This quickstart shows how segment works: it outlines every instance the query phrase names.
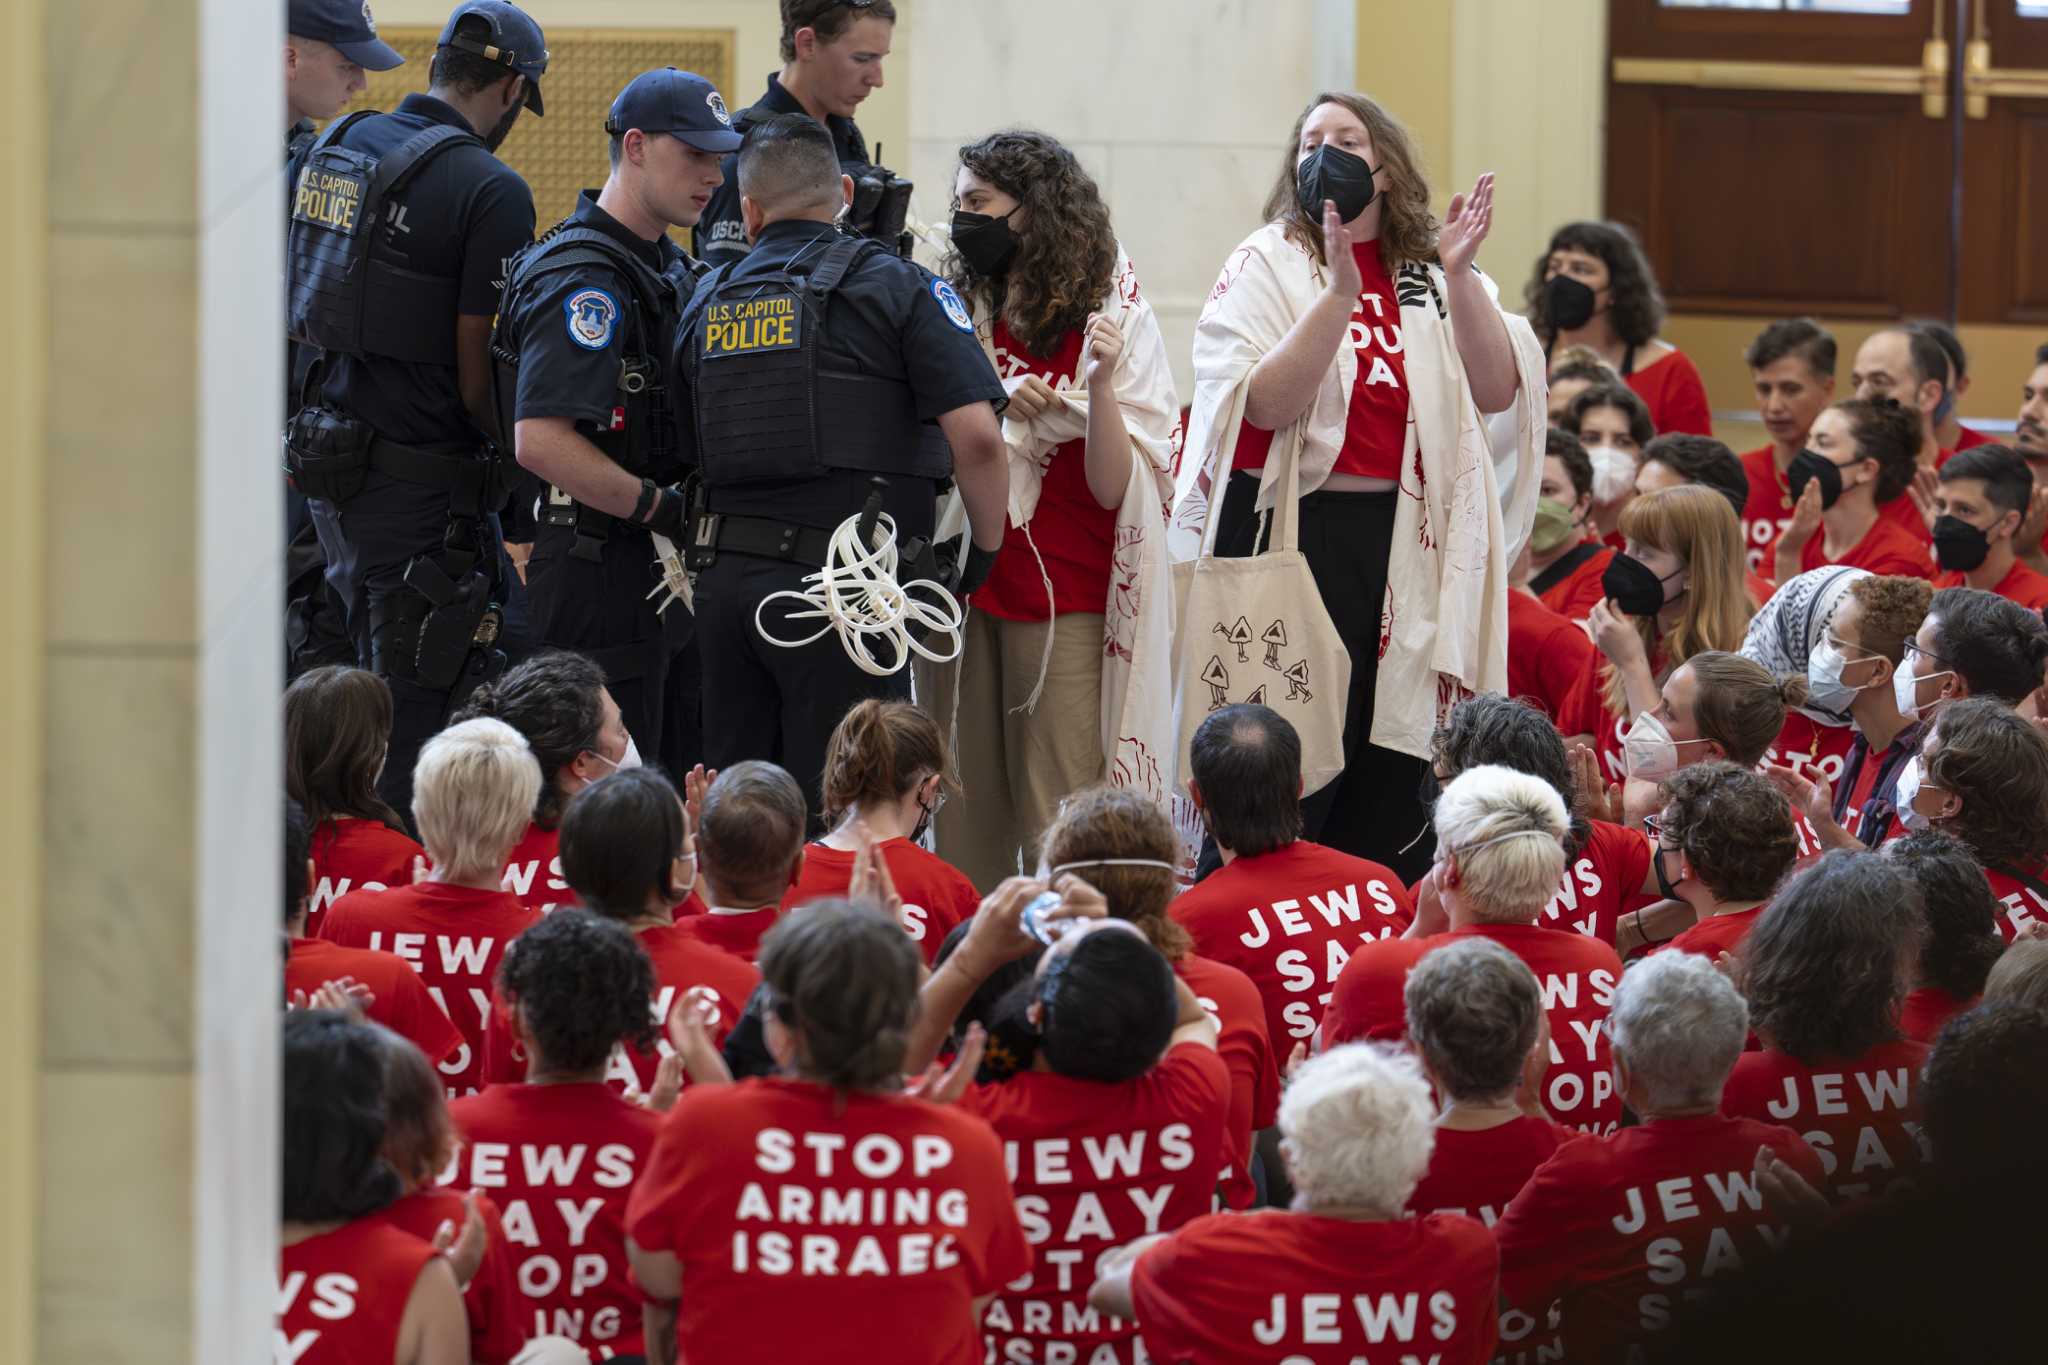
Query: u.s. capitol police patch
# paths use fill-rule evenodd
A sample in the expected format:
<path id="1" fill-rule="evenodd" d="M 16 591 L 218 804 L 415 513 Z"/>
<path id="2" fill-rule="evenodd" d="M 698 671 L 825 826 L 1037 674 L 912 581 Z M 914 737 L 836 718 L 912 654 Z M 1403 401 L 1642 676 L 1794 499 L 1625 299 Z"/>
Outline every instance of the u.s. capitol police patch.
<path id="1" fill-rule="evenodd" d="M 934 278 L 929 288 L 950 321 L 961 331 L 970 333 L 974 330 L 971 313 L 952 285 L 944 279 Z"/>
<path id="2" fill-rule="evenodd" d="M 609 346 L 615 334 L 619 315 L 619 305 L 610 293 L 600 288 L 592 287 L 578 290 L 564 304 L 569 338 L 584 349 L 601 350 Z"/>

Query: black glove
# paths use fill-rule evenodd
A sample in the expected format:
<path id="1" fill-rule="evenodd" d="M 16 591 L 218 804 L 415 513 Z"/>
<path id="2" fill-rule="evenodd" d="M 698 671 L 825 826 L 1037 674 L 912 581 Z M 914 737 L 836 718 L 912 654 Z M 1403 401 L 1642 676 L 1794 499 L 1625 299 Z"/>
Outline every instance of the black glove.
<path id="1" fill-rule="evenodd" d="M 991 573 L 997 558 L 997 551 L 985 551 L 974 545 L 970 539 L 967 544 L 966 553 L 954 591 L 957 595 L 964 596 L 973 592 L 985 584 Z"/>
<path id="2" fill-rule="evenodd" d="M 687 505 L 689 501 L 681 483 L 658 487 L 650 480 L 643 479 L 642 495 L 634 511 L 633 520 L 676 543 L 686 542 Z"/>

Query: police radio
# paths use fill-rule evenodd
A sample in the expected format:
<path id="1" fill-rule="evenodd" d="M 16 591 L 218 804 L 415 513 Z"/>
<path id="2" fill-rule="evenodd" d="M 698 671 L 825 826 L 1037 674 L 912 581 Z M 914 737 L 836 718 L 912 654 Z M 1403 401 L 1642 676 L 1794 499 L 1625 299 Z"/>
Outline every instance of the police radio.
<path id="1" fill-rule="evenodd" d="M 911 258 L 915 239 L 907 230 L 909 202 L 914 190 L 913 182 L 878 164 L 866 164 L 853 174 L 854 196 L 847 215 L 847 225 L 859 235 L 893 245 L 899 257 Z M 877 143 L 876 156 L 878 161 L 882 150 Z"/>

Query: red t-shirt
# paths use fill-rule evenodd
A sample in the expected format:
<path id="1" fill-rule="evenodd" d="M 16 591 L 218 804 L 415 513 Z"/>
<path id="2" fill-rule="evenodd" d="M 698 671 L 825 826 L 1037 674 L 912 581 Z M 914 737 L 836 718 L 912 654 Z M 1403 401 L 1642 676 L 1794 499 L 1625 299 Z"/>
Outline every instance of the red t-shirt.
<path id="1" fill-rule="evenodd" d="M 1862 835 L 1861 827 L 1865 808 L 1875 791 L 1881 771 L 1902 741 L 1908 741 L 1916 752 L 1924 732 L 1911 725 L 1898 735 L 1887 749 L 1873 752 L 1867 751 L 1850 791 L 1841 824 L 1847 833 L 1860 839 Z M 1887 823 L 1895 825 L 1897 820 L 1893 816 Z"/>
<path id="2" fill-rule="evenodd" d="M 1696 367 L 1683 352 L 1673 349 L 1654 362 L 1625 376 L 1626 382 L 1648 406 L 1653 427 L 1659 433 L 1682 432 L 1712 436 L 1712 417 L 1703 381 Z"/>
<path id="3" fill-rule="evenodd" d="M 1554 929 L 1568 929 L 1612 946 L 1616 938 L 1619 918 L 1639 895 L 1650 870 L 1651 846 L 1645 833 L 1629 827 L 1596 820 L 1589 822 L 1589 834 L 1578 855 L 1569 862 L 1559 891 L 1548 902 L 1538 923 Z"/>
<path id="4" fill-rule="evenodd" d="M 464 1045 L 464 1037 L 424 984 L 419 973 L 391 953 L 343 947 L 320 939 L 294 938 L 285 970 L 286 995 L 302 990 L 310 995 L 325 983 L 347 976 L 368 987 L 375 997 L 364 1011 L 369 1018 L 413 1042 L 431 1063 L 440 1064 Z"/>
<path id="5" fill-rule="evenodd" d="M 2033 611 L 2038 611 L 2044 606 L 2048 606 L 2048 578 L 2016 559 L 2010 571 L 2004 576 L 1993 590 L 1995 594 Z M 1933 584 L 1937 591 L 1944 588 L 1968 586 L 1962 572 L 1944 571 L 1934 575 Z"/>
<path id="6" fill-rule="evenodd" d="M 1995 443 L 1991 438 L 1976 430 L 1958 424 L 1959 435 L 1951 454 L 1958 453 L 1982 445 Z"/>
<path id="7" fill-rule="evenodd" d="M 1550 1063 L 1541 1098 L 1549 1114 L 1560 1123 L 1583 1131 L 1612 1132 L 1621 1117 L 1621 1102 L 1614 1089 L 1605 1023 L 1623 967 L 1613 948 L 1597 940 L 1538 925 L 1473 925 L 1421 940 L 1394 940 L 1367 946 L 1354 954 L 1335 986 L 1324 1024 L 1324 1047 L 1361 1038 L 1405 1037 L 1405 1007 L 1401 993 L 1407 969 L 1430 949 L 1468 937 L 1485 937 L 1499 943 L 1528 964 L 1539 983 L 1551 1032 Z"/>
<path id="8" fill-rule="evenodd" d="M 1369 1360 L 1433 1361 L 1440 1365 L 1483 1365 L 1494 1350 L 1499 1257 L 1490 1235 L 1473 1220 L 1450 1215 L 1381 1221 L 1359 1221 L 1264 1209 L 1247 1215 L 1204 1215 L 1146 1251 L 1131 1271 L 1132 1296 L 1149 1358 L 1160 1365 L 1341 1365 Z"/>
<path id="9" fill-rule="evenodd" d="M 1985 876 L 1998 903 L 1996 921 L 1998 929 L 2009 945 L 2031 921 L 2048 919 L 2048 897 L 2005 870 L 1985 867 Z M 2048 886 L 2048 867 L 2034 865 L 2010 870 L 2024 872 L 2036 882 Z"/>
<path id="10" fill-rule="evenodd" d="M 1228 1208 L 1248 1208 L 1257 1192 L 1249 1171 L 1254 1133 L 1275 1123 L 1279 1090 L 1278 1059 L 1270 1042 L 1261 994 L 1243 971 L 1192 953 L 1173 964 L 1176 973 L 1197 997 L 1219 1031 L 1216 1049 L 1229 1071 L 1231 1087 L 1224 1157 L 1218 1180 Z"/>
<path id="11" fill-rule="evenodd" d="M 1904 575 L 1931 579 L 1936 570 L 1927 548 L 1928 541 L 1914 538 L 1894 520 L 1881 515 L 1863 537 L 1837 560 L 1827 560 L 1824 549 L 1825 531 L 1818 528 L 1802 550 L 1800 564 L 1802 571 L 1810 571 L 1834 563 L 1861 568 L 1878 575 Z"/>
<path id="12" fill-rule="evenodd" d="M 579 902 L 575 892 L 563 876 L 559 854 L 560 829 L 543 830 L 535 824 L 530 826 L 509 855 L 503 881 L 503 889 L 515 895 L 524 906 L 544 914 L 566 906 L 576 906 Z"/>
<path id="13" fill-rule="evenodd" d="M 1407 1204 L 1410 1214 L 1453 1213 L 1477 1219 L 1491 1229 L 1536 1168 L 1549 1158 L 1559 1146 L 1579 1134 L 1547 1119 L 1524 1115 L 1492 1128 L 1474 1131 L 1438 1127 L 1428 1168 Z"/>
<path id="14" fill-rule="evenodd" d="M 1924 1159 L 1919 1143 L 1921 1076 L 1929 1049 L 1924 1043 L 1903 1040 L 1882 1044 L 1857 1059 L 1827 1059 L 1810 1066 L 1777 1049 L 1745 1052 L 1738 1059 L 1722 1093 L 1722 1114 L 1792 1127 L 1816 1151 L 1837 1201 L 1881 1193 L 1895 1182 L 1917 1175 Z"/>
<path id="15" fill-rule="evenodd" d="M 771 905 L 756 909 L 739 911 L 709 910 L 679 922 L 687 931 L 704 942 L 724 950 L 750 964 L 756 960 L 761 942 L 783 914 L 781 906 Z"/>
<path id="16" fill-rule="evenodd" d="M 1349 325 L 1348 338 L 1359 364 L 1350 399 L 1344 440 L 1331 473 L 1393 480 L 1399 477 L 1409 411 L 1399 305 L 1392 277 L 1384 265 L 1376 240 L 1355 243 L 1353 247 L 1363 286 Z M 1273 433 L 1244 422 L 1233 458 L 1233 468 L 1250 472 L 1263 471 Z"/>
<path id="17" fill-rule="evenodd" d="M 599 1359 L 642 1353 L 641 1296 L 631 1277 L 625 1246 L 627 1200 L 635 1179 L 646 1171 L 662 1116 L 623 1099 L 602 1084 L 496 1085 L 450 1106 L 451 1117 L 464 1139 L 455 1183 L 489 1194 L 502 1204 L 508 1234 L 517 1249 L 521 1329 L 529 1336 L 552 1333 L 574 1339 Z"/>
<path id="18" fill-rule="evenodd" d="M 528 1335 L 519 1319 L 520 1310 L 513 1255 L 496 1202 L 480 1194 L 476 1201 L 485 1229 L 485 1251 L 477 1272 L 463 1295 L 470 1333 L 470 1357 L 478 1365 L 503 1365 L 522 1351 Z M 462 1194 L 446 1187 L 417 1189 L 375 1214 L 405 1232 L 429 1242 L 445 1222 L 460 1230 L 466 1218 Z"/>
<path id="19" fill-rule="evenodd" d="M 1003 544 L 986 584 L 970 596 L 973 606 L 1007 620 L 1042 621 L 1052 615 L 1074 612 L 1103 613 L 1114 544 L 1116 509 L 1099 505 L 1086 480 L 1086 441 L 1084 437 L 1060 444 L 1042 461 L 1039 498 L 1028 528 L 1008 525 Z M 1038 356 L 1012 335 L 1000 316 L 993 325 L 996 370 L 1005 379 L 1035 374 L 1056 390 L 1081 386 L 1082 331 L 1068 330 L 1053 356 Z M 1052 596 L 1048 602 L 1044 578 L 1052 580 Z"/>
<path id="20" fill-rule="evenodd" d="M 395 1360 L 402 1315 L 425 1267 L 438 1256 L 430 1244 L 373 1214 L 283 1248 L 278 1286 L 274 1357 L 297 1365 L 358 1365 Z"/>
<path id="21" fill-rule="evenodd" d="M 1832 726 L 1821 724 L 1801 712 L 1788 709 L 1779 737 L 1763 756 L 1765 762 L 1786 766 L 1811 779 L 1816 771 L 1832 786 L 1838 784 L 1845 769 L 1846 757 L 1856 738 L 1854 726 Z"/>
<path id="22" fill-rule="evenodd" d="M 308 852 L 313 865 L 313 879 L 309 889 L 307 934 L 314 937 L 327 908 L 340 897 L 356 890 L 383 890 L 412 883 L 415 858 L 425 857 L 422 846 L 405 834 L 372 819 L 347 817 L 323 821 L 313 829 Z"/>
<path id="23" fill-rule="evenodd" d="M 1777 466 L 1774 447 L 1769 444 L 1740 456 L 1748 485 L 1748 494 L 1741 518 L 1747 570 L 1769 576 L 1775 572 L 1775 546 L 1778 538 L 1789 525 L 1793 515 L 1794 504 L 1785 475 Z"/>
<path id="24" fill-rule="evenodd" d="M 1533 1174 L 1494 1229 L 1501 1254 L 1504 1299 L 1541 1321 L 1552 1300 L 1562 1299 L 1565 1360 L 1595 1362 L 1622 1359 L 1626 1344 L 1667 1328 L 1693 1294 L 1717 1277 L 1756 1265 L 1785 1241 L 1786 1230 L 1750 1174 L 1759 1147 L 1768 1146 L 1816 1187 L 1823 1181 L 1821 1162 L 1791 1129 L 1715 1115 L 1652 1120 L 1605 1138 L 1581 1137 L 1566 1143 Z"/>
<path id="25" fill-rule="evenodd" d="M 1135 1324 L 1099 1314 L 1085 1302 L 1100 1254 L 1150 1233 L 1173 1230 L 1208 1210 L 1221 1161 L 1229 1099 L 1229 1076 L 1219 1053 L 1198 1043 L 1175 1045 L 1160 1064 L 1136 1080 L 1112 1084 L 1071 1078 L 1046 1071 L 1026 1071 L 1001 1084 L 976 1086 L 960 1101 L 962 1110 L 986 1119 L 1001 1140 L 1024 1232 L 1037 1254 L 1030 1275 L 1007 1282 L 981 1318 L 988 1359 L 1010 1361 L 1059 1359 L 1129 1365 L 1139 1359 Z"/>
<path id="26" fill-rule="evenodd" d="M 949 931 L 976 913 L 982 899 L 969 879 L 951 865 L 905 837 L 882 840 L 883 859 L 903 903 L 899 921 L 915 943 L 930 966 Z M 784 912 L 820 899 L 843 896 L 850 885 L 856 854 L 813 842 L 806 847 L 800 877 L 781 903 Z"/>
<path id="27" fill-rule="evenodd" d="M 1928 567 L 1921 577 L 1933 572 L 1933 562 L 1931 553 L 1932 533 L 1925 519 L 1908 494 L 1903 494 L 1877 505 L 1880 519 L 1894 523 L 1926 551 L 1926 562 Z M 1937 463 L 1945 462 L 1949 452 L 1943 452 L 1942 460 Z"/>
<path id="28" fill-rule="evenodd" d="M 1946 1022 L 1956 1014 L 1978 1004 L 1978 997 L 1960 1000 L 1942 988 L 1934 986 L 1923 986 L 1908 993 L 1901 1005 L 1899 1023 L 1901 1033 L 1908 1039 L 1919 1043 L 1932 1044 Z"/>
<path id="29" fill-rule="evenodd" d="M 429 992 L 462 1034 L 465 1044 L 438 1066 L 451 1098 L 474 1092 L 482 1083 L 484 1041 L 492 1010 L 492 985 L 506 946 L 540 918 L 506 891 L 486 891 L 431 881 L 381 892 L 356 892 L 335 903 L 322 927 L 322 937 L 340 945 L 390 951 L 418 971 Z"/>
<path id="30" fill-rule="evenodd" d="M 1199 954 L 1238 969 L 1249 979 L 1264 1003 L 1266 1034 L 1282 1060 L 1296 1042 L 1312 1038 L 1336 980 L 1355 944 L 1399 936 L 1413 920 L 1412 901 L 1395 874 L 1384 866 L 1303 839 L 1265 854 L 1237 858 L 1173 900 L 1169 915 L 1190 932 Z"/>
<path id="31" fill-rule="evenodd" d="M 631 1199 L 627 1230 L 638 1247 L 677 1255 L 685 1287 L 678 1326 L 681 1358 L 699 1362 L 808 1360 L 883 1355 L 901 1365 L 980 1365 L 984 1355 L 971 1301 L 1030 1270 L 1032 1259 L 1004 1171 L 1002 1148 L 986 1122 L 960 1109 L 896 1096 L 835 1093 L 821 1086 L 777 1077 L 691 1089 L 666 1119 L 652 1160 Z M 1083 1293 L 1092 1277 L 1093 1258 L 1079 1271 Z"/>
<path id="32" fill-rule="evenodd" d="M 1695 924 L 1656 949 L 1688 952 L 1715 961 L 1721 954 L 1733 952 L 1751 930 L 1765 907 L 1759 906 L 1748 910 L 1712 916 Z"/>
<path id="33" fill-rule="evenodd" d="M 1508 591 L 1507 695 L 1533 701 L 1553 721 L 1564 712 L 1567 699 L 1589 674 L 1596 673 L 1599 660 L 1597 649 L 1579 626 L 1522 589 L 1512 588 Z"/>
<path id="34" fill-rule="evenodd" d="M 1605 595 L 1603 580 L 1605 572 L 1617 551 L 1611 548 L 1601 548 L 1582 562 L 1563 578 L 1542 591 L 1538 596 L 1542 604 L 1554 612 L 1572 621 L 1582 621 Z"/>

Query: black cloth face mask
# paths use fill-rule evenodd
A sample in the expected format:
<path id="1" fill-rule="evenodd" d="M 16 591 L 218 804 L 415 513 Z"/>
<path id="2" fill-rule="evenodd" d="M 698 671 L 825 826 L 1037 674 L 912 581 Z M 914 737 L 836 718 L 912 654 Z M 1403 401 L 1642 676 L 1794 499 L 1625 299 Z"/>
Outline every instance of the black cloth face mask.
<path id="1" fill-rule="evenodd" d="M 1341 222 L 1348 223 L 1356 219 L 1372 203 L 1378 192 L 1374 179 L 1376 171 L 1361 158 L 1325 142 L 1297 165 L 1298 203 L 1310 221 L 1321 225 L 1325 200 L 1333 202 Z"/>
<path id="2" fill-rule="evenodd" d="M 1789 464 L 1786 471 L 1787 487 L 1794 501 L 1798 500 L 1808 482 L 1817 479 L 1820 485 L 1822 505 L 1824 509 L 1833 507 L 1843 492 L 1842 469 L 1833 462 L 1811 450 L 1803 449 Z"/>
<path id="3" fill-rule="evenodd" d="M 1597 292 L 1582 282 L 1560 273 L 1544 283 L 1544 315 L 1554 330 L 1569 331 L 1583 327 L 1594 315 Z"/>
<path id="4" fill-rule="evenodd" d="M 1981 566 L 1988 557 L 1990 542 L 1986 532 L 1952 515 L 1942 515 L 1931 527 L 1937 561 L 1945 571 L 1968 572 Z"/>
<path id="5" fill-rule="evenodd" d="M 1602 575 L 1602 590 L 1623 614 L 1633 617 L 1653 616 L 1666 605 L 1664 587 L 1666 580 L 1684 570 L 1674 570 L 1672 574 L 1661 578 L 1639 560 L 1625 553 L 1617 553 Z"/>
<path id="6" fill-rule="evenodd" d="M 999 217 L 957 210 L 952 218 L 952 241 L 969 268 L 978 275 L 993 277 L 1005 274 L 1021 245 L 1008 220 L 1016 211 L 1013 207 L 1010 213 Z"/>
<path id="7" fill-rule="evenodd" d="M 1659 845 L 1653 845 L 1653 868 L 1656 882 L 1662 895 L 1668 900 L 1680 900 L 1679 895 L 1675 885 L 1666 874 L 1664 860 L 1668 852 L 1679 852 L 1675 849 L 1666 850 Z"/>

